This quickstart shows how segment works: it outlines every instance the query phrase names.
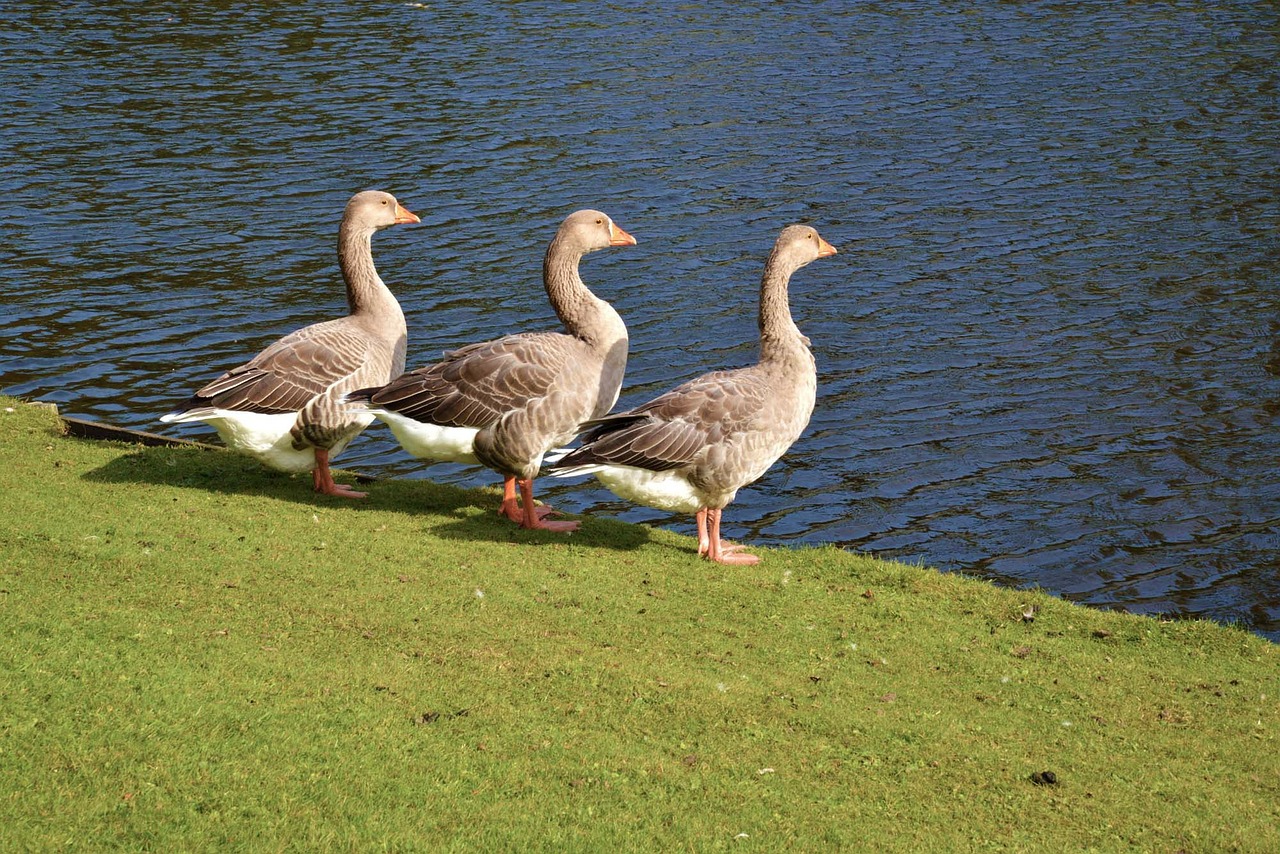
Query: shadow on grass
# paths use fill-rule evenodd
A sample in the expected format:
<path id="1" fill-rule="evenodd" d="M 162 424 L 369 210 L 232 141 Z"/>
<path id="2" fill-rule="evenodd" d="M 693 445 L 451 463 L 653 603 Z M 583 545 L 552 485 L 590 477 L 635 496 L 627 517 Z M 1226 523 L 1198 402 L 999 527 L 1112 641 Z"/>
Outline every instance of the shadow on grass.
<path id="1" fill-rule="evenodd" d="M 357 500 L 319 495 L 312 490 L 309 475 L 292 476 L 269 470 L 247 456 L 215 449 L 172 447 L 144 447 L 128 451 L 84 475 L 85 480 L 107 483 L 145 483 L 234 495 L 265 497 L 328 509 L 346 508 L 356 512 L 375 510 L 422 518 L 435 517 L 440 520 L 430 526 L 431 533 L 443 539 L 516 542 L 530 546 L 571 542 L 581 546 L 631 550 L 651 542 L 649 528 L 608 519 L 584 518 L 582 528 L 571 535 L 522 530 L 496 514 L 502 495 L 499 489 L 470 489 L 424 480 L 378 480 L 360 477 L 357 487 L 369 494 L 367 499 Z M 348 481 L 352 478 L 339 474 L 339 480 Z"/>
<path id="2" fill-rule="evenodd" d="M 650 530 L 642 526 L 594 517 L 559 516 L 551 517 L 558 519 L 578 519 L 583 524 L 579 530 L 571 534 L 524 530 L 497 515 L 500 494 L 494 489 L 491 500 L 481 506 L 480 511 L 461 514 L 445 523 L 432 528 L 430 533 L 443 539 L 502 541 L 530 546 L 570 544 L 576 546 L 617 550 L 635 550 L 651 542 Z M 488 496 L 488 491 L 476 493 Z"/>

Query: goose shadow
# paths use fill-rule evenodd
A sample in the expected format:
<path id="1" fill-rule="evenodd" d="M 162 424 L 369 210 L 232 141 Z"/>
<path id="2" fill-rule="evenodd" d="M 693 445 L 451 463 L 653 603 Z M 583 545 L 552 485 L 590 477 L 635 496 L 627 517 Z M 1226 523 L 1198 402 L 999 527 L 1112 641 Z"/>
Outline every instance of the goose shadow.
<path id="1" fill-rule="evenodd" d="M 369 497 L 357 500 L 320 495 L 311 490 L 310 476 L 276 473 L 248 457 L 213 446 L 135 446 L 82 476 L 86 481 L 119 484 L 142 483 L 205 491 L 225 495 L 264 496 L 305 506 L 348 509 L 356 513 L 378 510 L 413 517 L 439 516 L 444 521 L 431 525 L 431 533 L 444 539 L 475 541 L 504 541 L 533 546 L 572 542 L 576 545 L 618 550 L 634 550 L 652 541 L 649 528 L 604 518 L 581 517 L 582 527 L 572 535 L 520 529 L 497 514 L 502 492 L 496 488 L 467 488 L 420 479 L 381 479 L 356 475 L 357 484 Z"/>

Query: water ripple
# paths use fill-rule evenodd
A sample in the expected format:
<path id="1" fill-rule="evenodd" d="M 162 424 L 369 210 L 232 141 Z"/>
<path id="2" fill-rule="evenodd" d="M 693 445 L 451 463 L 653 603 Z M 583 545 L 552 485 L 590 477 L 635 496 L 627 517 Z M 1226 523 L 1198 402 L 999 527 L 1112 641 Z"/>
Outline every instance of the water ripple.
<path id="1" fill-rule="evenodd" d="M 819 0 L 797 16 L 788 7 L 709 3 L 669 10 L 667 22 L 601 4 L 312 4 L 279 9 L 214 2 L 162 8 L 33 2 L 0 10 L 0 77 L 11 104 L 0 137 L 10 155 L 0 179 L 0 268 L 6 296 L 0 347 L 4 391 L 59 401 L 65 411 L 143 429 L 200 383 L 293 328 L 343 311 L 333 248 L 337 214 L 355 189 L 391 189 L 424 221 L 375 238 L 377 265 L 406 308 L 414 364 L 461 344 L 513 330 L 555 327 L 538 279 L 542 249 L 559 220 L 576 207 L 603 207 L 641 241 L 636 248 L 589 257 L 583 276 L 627 318 L 633 342 L 624 406 L 704 371 L 754 359 L 756 290 L 763 257 L 783 223 L 813 221 L 842 252 L 797 274 L 791 302 L 820 363 L 820 401 L 810 429 L 783 462 L 743 493 L 726 518 L 729 535 L 767 542 L 825 542 L 1049 589 L 1091 605 L 1217 616 L 1280 638 L 1280 490 L 1272 473 L 1280 448 L 1280 199 L 1279 27 L 1269 4 L 988 4 L 970 8 L 900 0 L 855 4 Z M 491 476 L 406 460 L 383 430 L 369 430 L 344 457 L 346 465 L 399 475 L 488 484 Z M 596 487 L 550 487 L 562 507 L 687 528 L 689 522 L 623 503 Z"/>

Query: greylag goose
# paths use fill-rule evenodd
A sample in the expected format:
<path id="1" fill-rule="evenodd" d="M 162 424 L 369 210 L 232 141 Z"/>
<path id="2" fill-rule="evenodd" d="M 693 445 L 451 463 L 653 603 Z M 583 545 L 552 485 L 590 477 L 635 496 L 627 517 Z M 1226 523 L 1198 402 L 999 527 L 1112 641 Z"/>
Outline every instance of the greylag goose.
<path id="1" fill-rule="evenodd" d="M 373 420 L 372 415 L 353 413 L 339 401 L 344 392 L 399 377 L 405 366 L 407 338 L 406 323 L 399 304 L 375 270 L 370 239 L 376 230 L 395 224 L 420 222 L 419 217 L 400 205 L 394 196 L 384 192 L 366 191 L 354 195 L 347 204 L 339 227 L 338 252 L 340 269 L 345 280 L 350 315 L 307 326 L 280 339 L 245 364 L 231 370 L 199 389 L 183 408 L 159 419 L 170 424 L 203 420 L 215 428 L 227 446 L 252 455 L 271 468 L 289 472 L 313 471 L 313 488 L 322 494 L 358 498 L 366 495 L 334 481 L 328 464 Z"/>
<path id="2" fill-rule="evenodd" d="M 548 298 L 566 331 L 515 334 L 450 351 L 441 362 L 410 371 L 385 386 L 350 393 L 346 400 L 385 421 L 408 454 L 428 460 L 482 464 L 504 476 L 504 496 L 499 513 L 525 528 L 569 532 L 579 528 L 579 522 L 547 520 L 554 510 L 534 505 L 533 482 L 546 452 L 576 436 L 580 422 L 606 414 L 618 399 L 629 346 L 626 327 L 614 308 L 591 292 L 579 277 L 579 263 L 584 254 L 607 247 L 635 245 L 636 240 L 600 211 L 581 210 L 566 217 L 546 251 L 542 274 Z"/>
<path id="3" fill-rule="evenodd" d="M 622 498 L 667 511 L 696 514 L 699 554 L 722 564 L 755 564 L 760 558 L 720 539 L 721 514 L 740 488 L 757 480 L 796 441 L 808 422 L 815 403 L 816 371 L 808 340 L 794 324 L 788 304 L 788 286 L 792 273 L 816 259 L 837 253 L 812 227 L 793 225 L 783 229 L 767 261 L 760 290 L 760 357 L 755 366 L 704 374 L 632 410 L 587 422 L 582 446 L 547 465 L 558 476 L 594 473 L 605 486 Z"/>

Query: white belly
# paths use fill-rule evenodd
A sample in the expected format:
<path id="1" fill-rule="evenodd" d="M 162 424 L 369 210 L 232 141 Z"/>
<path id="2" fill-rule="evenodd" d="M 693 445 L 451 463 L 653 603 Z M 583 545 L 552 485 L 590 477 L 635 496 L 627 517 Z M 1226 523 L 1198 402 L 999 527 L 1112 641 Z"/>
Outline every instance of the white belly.
<path id="1" fill-rule="evenodd" d="M 388 425 L 399 443 L 406 452 L 418 458 L 443 462 L 479 464 L 474 452 L 474 440 L 479 430 L 475 428 L 445 426 L 420 422 L 391 411 L 371 408 L 371 413 Z"/>
<path id="2" fill-rule="evenodd" d="M 291 429 L 297 421 L 297 413 L 270 414 L 219 409 L 196 415 L 172 414 L 161 417 L 161 422 L 172 423 L 204 421 L 215 429 L 225 444 L 230 448 L 253 456 L 269 467 L 286 472 L 308 472 L 315 468 L 314 449 L 308 446 L 301 449 L 294 449 Z M 339 454 L 360 431 L 372 421 L 372 416 L 361 416 L 352 419 L 360 421 L 360 428 L 330 449 L 330 458 Z"/>
<path id="3" fill-rule="evenodd" d="M 677 471 L 656 472 L 638 468 L 623 466 L 602 465 L 598 466 L 586 466 L 566 472 L 566 474 L 595 474 L 598 480 L 613 493 L 628 501 L 666 511 L 693 514 L 703 507 L 705 502 L 685 476 Z"/>

